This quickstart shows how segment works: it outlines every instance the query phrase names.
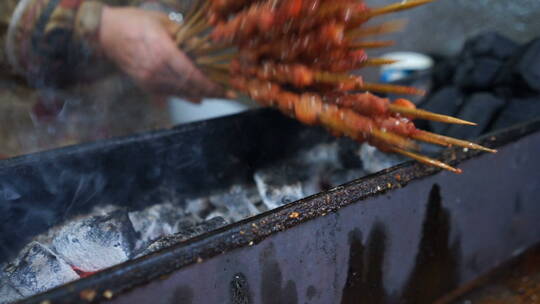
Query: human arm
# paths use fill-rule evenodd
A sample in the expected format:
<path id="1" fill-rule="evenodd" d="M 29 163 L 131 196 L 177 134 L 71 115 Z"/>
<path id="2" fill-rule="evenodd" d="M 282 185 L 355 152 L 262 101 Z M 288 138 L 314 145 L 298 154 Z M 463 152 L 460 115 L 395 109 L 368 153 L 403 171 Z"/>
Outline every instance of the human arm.
<path id="1" fill-rule="evenodd" d="M 34 87 L 61 87 L 96 78 L 103 74 L 109 61 L 132 78 L 139 85 L 152 93 L 162 95 L 179 95 L 195 100 L 203 96 L 213 96 L 221 94 L 219 87 L 208 80 L 174 44 L 171 34 L 177 26 L 163 14 L 132 7 L 114 7 L 106 5 L 100 1 L 70 0 L 20 0 L 13 12 L 5 40 L 6 58 L 15 71 L 24 76 Z"/>

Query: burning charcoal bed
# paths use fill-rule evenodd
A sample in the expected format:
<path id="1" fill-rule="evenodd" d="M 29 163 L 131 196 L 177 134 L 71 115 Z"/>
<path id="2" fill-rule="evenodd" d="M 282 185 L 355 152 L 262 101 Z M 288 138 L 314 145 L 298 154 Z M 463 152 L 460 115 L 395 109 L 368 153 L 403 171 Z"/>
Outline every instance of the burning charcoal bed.
<path id="1" fill-rule="evenodd" d="M 301 199 L 396 164 L 402 159 L 384 154 L 369 145 L 359 146 L 347 140 L 334 140 L 327 142 L 319 143 L 305 149 L 299 150 L 297 154 L 256 169 L 250 182 L 233 185 L 227 188 L 215 191 L 208 189 L 211 194 L 183 199 L 177 199 L 152 205 L 144 209 L 128 210 L 129 206 L 120 207 L 113 205 L 98 206 L 85 215 L 80 215 L 49 228 L 46 232 L 32 238 L 31 242 L 13 259 L 6 263 L 3 274 L 8 285 L 14 288 L 20 296 L 29 296 L 92 274 L 132 259 L 150 254 L 183 242 L 193 237 Z M 6 295 L 13 293 L 11 288 L 5 291 Z M 48 277 L 57 278 L 51 281 Z"/>
<path id="2" fill-rule="evenodd" d="M 540 209 L 534 202 L 535 193 L 540 189 L 538 173 L 534 168 L 538 151 L 540 122 L 533 122 L 485 137 L 484 144 L 502 149 L 496 156 L 461 150 L 446 150 L 444 159 L 465 168 L 463 176 L 443 172 L 380 153 L 369 146 L 330 137 L 322 129 L 305 127 L 270 110 L 258 111 L 187 125 L 172 129 L 41 153 L 3 161 L 0 165 L 0 304 L 22 299 L 22 303 L 67 303 L 112 300 L 118 303 L 270 303 L 328 303 L 332 302 L 353 303 L 365 292 L 374 300 L 385 302 L 407 299 L 406 303 L 420 303 L 417 297 L 434 300 L 540 241 Z M 432 278 L 440 283 L 430 293 L 406 294 Z M 504 191 L 490 186 L 503 176 L 507 177 Z M 436 249 L 436 258 L 425 254 Z M 381 277 L 371 276 L 384 268 Z M 366 270 L 367 277 L 354 274 Z M 366 286 L 378 286 L 368 293 Z M 434 229 L 434 236 L 428 233 L 427 228 Z"/>

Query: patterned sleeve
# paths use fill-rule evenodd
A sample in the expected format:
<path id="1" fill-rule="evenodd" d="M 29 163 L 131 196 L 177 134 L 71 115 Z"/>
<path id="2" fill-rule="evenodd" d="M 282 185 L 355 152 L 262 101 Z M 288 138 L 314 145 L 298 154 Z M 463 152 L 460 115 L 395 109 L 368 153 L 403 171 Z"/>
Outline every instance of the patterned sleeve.
<path id="1" fill-rule="evenodd" d="M 5 40 L 5 56 L 16 72 L 25 76 L 32 86 L 41 88 L 45 87 L 52 88 L 62 85 L 69 85 L 82 78 L 91 77 L 97 70 L 93 64 L 100 55 L 96 46 L 98 37 L 102 6 L 101 1 L 69 0 L 20 0 L 13 12 L 10 21 Z"/>
<path id="2" fill-rule="evenodd" d="M 11 67 L 16 73 L 25 77 L 32 86 L 39 88 L 57 88 L 71 85 L 82 80 L 90 80 L 98 78 L 111 67 L 102 57 L 97 44 L 103 4 L 118 6 L 136 6 L 143 7 L 154 4 L 161 5 L 173 11 L 180 11 L 193 0 L 39 0 L 0 0 L 0 37 L 5 43 L 4 47 L 0 42 L 0 68 L 7 61 Z"/>

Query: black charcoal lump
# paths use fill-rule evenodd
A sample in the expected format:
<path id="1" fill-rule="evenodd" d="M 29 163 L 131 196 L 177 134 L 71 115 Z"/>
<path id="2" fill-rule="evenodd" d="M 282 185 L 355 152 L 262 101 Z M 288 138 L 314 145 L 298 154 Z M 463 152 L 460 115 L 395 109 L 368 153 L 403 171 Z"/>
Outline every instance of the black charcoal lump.
<path id="1" fill-rule="evenodd" d="M 499 72 L 502 68 L 503 62 L 499 60 L 487 57 L 473 57 L 464 59 L 462 63 L 457 67 L 453 80 L 454 84 L 463 89 L 486 89 L 493 85 L 497 78 Z"/>
<path id="2" fill-rule="evenodd" d="M 487 32 L 469 39 L 465 44 L 462 56 L 478 57 L 479 56 L 490 57 L 499 60 L 505 60 L 514 54 L 519 47 L 517 43 L 495 32 Z"/>
<path id="3" fill-rule="evenodd" d="M 505 62 L 504 66 L 498 74 L 496 82 L 498 86 L 506 86 L 511 95 L 520 97 L 536 95 L 540 94 L 540 38 L 530 42 L 523 46 L 510 58 Z"/>
<path id="4" fill-rule="evenodd" d="M 476 126 L 458 125 L 453 125 L 447 130 L 447 135 L 458 138 L 469 139 L 475 138 L 482 134 L 487 129 L 492 117 L 503 107 L 505 103 L 503 99 L 497 97 L 489 93 L 477 93 L 468 98 L 464 103 L 457 115 L 460 118 L 469 121 L 473 121 L 478 124 Z"/>
<path id="5" fill-rule="evenodd" d="M 536 92 L 540 93 L 540 38 L 533 41 L 527 45 L 523 54 L 517 63 L 516 68 L 517 73 L 519 74 L 524 82 L 528 87 L 530 89 Z"/>
<path id="6" fill-rule="evenodd" d="M 463 102 L 464 94 L 456 87 L 452 86 L 448 86 L 439 90 L 431 96 L 422 104 L 422 108 L 429 111 L 437 113 L 446 115 L 455 116 L 459 110 Z M 448 128 L 448 124 L 429 121 L 428 126 L 429 130 L 438 133 L 442 133 Z"/>
<path id="7" fill-rule="evenodd" d="M 540 38 L 521 46 L 509 39 L 496 33 L 490 32 L 469 39 L 460 54 L 454 57 L 439 61 L 433 70 L 432 76 L 435 86 L 431 93 L 420 106 L 420 108 L 439 113 L 454 116 L 477 123 L 478 127 L 459 126 L 419 120 L 415 121 L 417 127 L 441 134 L 454 137 L 472 139 L 484 133 L 507 127 L 540 117 Z"/>
<path id="8" fill-rule="evenodd" d="M 508 104 L 502 111 L 497 118 L 494 124 L 494 129 L 501 129 L 513 126 L 514 125 L 532 120 L 536 118 L 540 117 L 540 95 L 535 97 L 523 98 L 513 98 Z"/>

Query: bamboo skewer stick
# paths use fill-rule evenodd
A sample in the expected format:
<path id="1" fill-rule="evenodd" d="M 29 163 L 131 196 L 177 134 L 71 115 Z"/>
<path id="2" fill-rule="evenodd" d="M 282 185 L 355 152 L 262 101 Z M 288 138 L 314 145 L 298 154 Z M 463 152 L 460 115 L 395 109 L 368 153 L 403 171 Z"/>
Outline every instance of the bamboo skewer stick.
<path id="1" fill-rule="evenodd" d="M 477 124 L 472 122 L 445 115 L 438 114 L 423 110 L 419 109 L 414 109 L 400 106 L 392 104 L 390 104 L 388 109 L 392 112 L 401 114 L 415 118 L 441 122 L 453 124 L 459 124 L 475 126 Z"/>
<path id="2" fill-rule="evenodd" d="M 366 14 L 368 19 L 370 18 L 382 15 L 401 11 L 406 10 L 429 3 L 433 2 L 435 0 L 412 0 L 410 1 L 404 1 L 377 8 L 372 9 Z"/>
<path id="3" fill-rule="evenodd" d="M 443 162 L 430 158 L 429 157 L 412 152 L 404 150 L 400 148 L 394 147 L 389 148 L 394 152 L 405 156 L 418 161 L 419 162 L 426 164 L 430 166 L 434 166 L 443 169 L 457 174 L 461 174 L 463 170 L 455 168 Z"/>
<path id="4" fill-rule="evenodd" d="M 363 38 L 376 35 L 380 35 L 392 33 L 397 32 L 403 30 L 407 23 L 407 20 L 395 20 L 391 21 L 385 22 L 381 24 L 368 27 L 363 27 L 361 26 L 346 33 L 346 38 L 351 39 L 356 39 Z"/>
<path id="5" fill-rule="evenodd" d="M 226 53 L 226 54 L 211 56 L 200 57 L 196 59 L 196 63 L 201 65 L 205 65 L 214 64 L 223 61 L 228 61 L 233 59 L 238 55 L 235 53 Z"/>
<path id="6" fill-rule="evenodd" d="M 348 81 L 357 79 L 361 83 L 361 79 L 357 76 L 345 73 L 336 73 L 321 71 L 319 71 L 314 73 L 314 78 L 315 82 L 322 83 L 337 83 L 343 81 Z"/>
<path id="7" fill-rule="evenodd" d="M 404 137 L 394 133 L 390 132 L 383 131 L 378 129 L 373 129 L 371 135 L 375 138 L 380 140 L 387 144 L 408 150 L 419 150 L 419 146 L 414 142 Z"/>
<path id="8" fill-rule="evenodd" d="M 368 58 L 364 62 L 363 61 L 361 66 L 365 67 L 368 66 L 377 66 L 393 64 L 398 62 L 398 60 L 383 58 Z"/>
<path id="9" fill-rule="evenodd" d="M 411 87 L 387 84 L 379 84 L 373 83 L 365 82 L 357 89 L 374 92 L 385 93 L 411 95 L 415 95 L 424 96 L 426 92 L 423 90 Z"/>
<path id="10" fill-rule="evenodd" d="M 349 44 L 350 49 L 365 49 L 380 48 L 392 46 L 396 43 L 393 41 L 366 41 L 364 42 L 354 42 Z"/>
<path id="11" fill-rule="evenodd" d="M 412 138 L 426 142 L 444 146 L 456 146 L 493 153 L 497 153 L 497 150 L 491 149 L 477 144 L 472 142 L 467 141 L 445 136 L 425 131 L 419 131 L 411 135 Z"/>
<path id="12" fill-rule="evenodd" d="M 201 38 L 197 37 L 194 37 L 192 38 L 186 42 L 186 46 L 183 49 L 184 52 L 189 53 L 198 49 L 203 45 L 208 42 L 209 38 L 210 39 L 208 35 Z"/>
<path id="13" fill-rule="evenodd" d="M 203 13 L 208 6 L 209 5 L 209 1 L 202 1 L 200 2 L 205 2 L 199 7 L 197 7 L 195 12 L 191 18 L 189 18 L 179 30 L 176 35 L 176 44 L 178 45 L 182 44 L 186 39 L 187 41 L 186 37 L 193 29 L 197 23 L 202 20 L 202 22 L 206 24 Z"/>

